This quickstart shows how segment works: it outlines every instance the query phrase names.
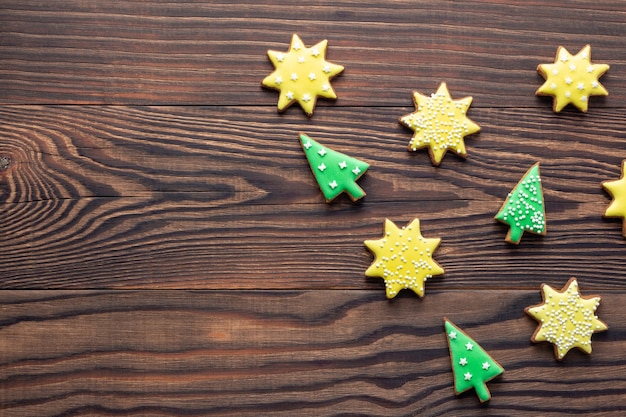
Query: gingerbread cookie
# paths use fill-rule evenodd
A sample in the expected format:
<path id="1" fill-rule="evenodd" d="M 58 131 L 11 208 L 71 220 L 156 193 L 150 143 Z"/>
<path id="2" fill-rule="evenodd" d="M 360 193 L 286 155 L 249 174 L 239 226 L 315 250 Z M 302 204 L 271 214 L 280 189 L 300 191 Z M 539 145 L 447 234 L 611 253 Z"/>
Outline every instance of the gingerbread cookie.
<path id="1" fill-rule="evenodd" d="M 626 164 L 626 160 L 622 160 L 622 170 L 620 180 L 606 181 L 602 182 L 603 188 L 609 193 L 612 198 L 612 202 L 606 210 L 603 217 L 613 217 L 622 218 L 622 234 L 626 239 L 626 180 L 625 176 Z"/>
<path id="2" fill-rule="evenodd" d="M 525 312 L 540 323 L 531 338 L 532 343 L 546 341 L 554 344 L 554 351 L 557 360 L 561 361 L 570 349 L 577 348 L 588 354 L 592 352 L 591 343 L 591 337 L 593 333 L 607 330 L 608 326 L 594 314 L 601 300 L 601 296 L 590 296 L 584 297 L 580 295 L 576 278 L 571 278 L 563 288 L 559 291 L 545 284 L 541 285 L 543 303 L 525 308 Z"/>
<path id="3" fill-rule="evenodd" d="M 450 355 L 451 363 L 454 379 L 454 388 L 457 396 L 473 387 L 481 403 L 490 400 L 491 395 L 486 383 L 504 372 L 504 368 L 497 362 L 477 343 L 464 332 L 444 317 L 445 328 Z"/>
<path id="4" fill-rule="evenodd" d="M 366 195 L 364 191 L 357 185 L 356 181 L 366 172 L 369 167 L 367 163 L 340 153 L 322 145 L 315 141 L 305 134 L 300 134 L 300 140 L 311 169 L 316 179 L 321 190 L 326 198 L 326 202 L 330 202 L 339 195 L 345 191 L 353 201 L 357 201 Z"/>
<path id="5" fill-rule="evenodd" d="M 525 231 L 536 234 L 545 235 L 547 230 L 546 223 L 545 209 L 538 162 L 529 169 L 516 186 L 508 195 L 503 205 L 494 218 L 498 221 L 509 225 L 510 228 L 505 239 L 508 243 L 519 244 L 523 234 Z"/>
<path id="6" fill-rule="evenodd" d="M 399 229 L 391 220 L 385 219 L 384 233 L 383 238 L 376 240 L 367 240 L 363 243 L 375 256 L 375 260 L 364 274 L 369 277 L 379 277 L 384 279 L 387 299 L 394 298 L 401 289 L 411 289 L 420 297 L 424 297 L 424 284 L 427 279 L 444 273 L 443 268 L 434 261 L 433 254 L 442 239 L 437 238 L 429 239 L 422 237 L 419 219 L 415 218 L 408 226 Z"/>
<path id="7" fill-rule="evenodd" d="M 297 101 L 308 116 L 312 116 L 316 103 L 317 97 L 336 99 L 336 95 L 329 81 L 344 70 L 343 66 L 334 64 L 325 60 L 327 45 L 327 40 L 322 41 L 312 47 L 307 48 L 299 37 L 294 33 L 289 50 L 285 53 L 268 49 L 268 56 L 276 70 L 262 81 L 262 86 L 280 91 L 278 103 L 278 109 L 280 113 Z"/>
<path id="8" fill-rule="evenodd" d="M 559 112 L 568 104 L 572 104 L 584 113 L 588 110 L 589 96 L 606 96 L 609 92 L 597 81 L 609 68 L 608 64 L 591 64 L 591 45 L 586 45 L 574 57 L 562 46 L 558 47 L 554 64 L 541 64 L 536 68 L 546 81 L 535 93 L 539 96 L 553 96 L 553 112 Z"/>
<path id="9" fill-rule="evenodd" d="M 480 131 L 480 127 L 466 116 L 472 101 L 472 96 L 456 100 L 452 99 L 445 83 L 441 83 L 436 93 L 429 96 L 423 95 L 418 92 L 413 92 L 413 99 L 416 111 L 400 118 L 399 122 L 414 131 L 414 135 L 408 146 L 409 152 L 428 147 L 432 164 L 437 167 L 441 162 L 445 154 L 449 150 L 464 158 L 467 154 L 463 137 Z"/>

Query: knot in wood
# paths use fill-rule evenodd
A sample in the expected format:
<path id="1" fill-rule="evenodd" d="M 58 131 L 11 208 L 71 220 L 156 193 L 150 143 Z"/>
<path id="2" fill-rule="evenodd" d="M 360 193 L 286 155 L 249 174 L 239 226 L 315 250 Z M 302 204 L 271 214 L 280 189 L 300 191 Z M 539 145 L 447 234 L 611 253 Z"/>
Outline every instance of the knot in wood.
<path id="1" fill-rule="evenodd" d="M 11 163 L 11 157 L 9 156 L 0 156 L 0 171 L 3 171 L 8 169 Z"/>

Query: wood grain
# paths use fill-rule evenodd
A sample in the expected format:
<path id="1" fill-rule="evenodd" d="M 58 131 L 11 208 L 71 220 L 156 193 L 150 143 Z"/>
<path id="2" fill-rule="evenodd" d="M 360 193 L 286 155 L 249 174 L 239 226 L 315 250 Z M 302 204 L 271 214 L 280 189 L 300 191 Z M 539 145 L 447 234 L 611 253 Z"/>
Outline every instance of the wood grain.
<path id="1" fill-rule="evenodd" d="M 275 289 L 327 288 L 380 289 L 383 281 L 363 278 L 371 258 L 362 241 L 380 236 L 385 217 L 402 225 L 419 216 L 424 235 L 444 239 L 435 257 L 446 270 L 445 278 L 429 284 L 435 289 L 477 286 L 484 288 L 535 288 L 546 280 L 562 280 L 574 275 L 593 288 L 624 288 L 619 278 L 626 266 L 620 220 L 601 218 L 610 200 L 599 183 L 619 178 L 621 155 L 614 153 L 626 130 L 626 122 L 612 112 L 598 112 L 591 117 L 570 114 L 545 119 L 545 110 L 473 109 L 471 114 L 484 131 L 467 139 L 470 158 L 463 160 L 450 153 L 438 169 L 431 166 L 426 151 L 410 153 L 405 148 L 412 133 L 398 124 L 396 119 L 410 108 L 372 108 L 368 110 L 336 108 L 333 114 L 276 128 L 270 121 L 280 119 L 270 108 L 243 114 L 235 107 L 105 107 L 7 106 L 0 108 L 0 135 L 5 138 L 1 153 L 10 157 L 11 166 L 0 173 L 2 212 L 2 242 L 12 250 L 0 252 L 1 288 L 86 288 L 123 287 Z M 301 130 L 333 148 L 370 162 L 373 166 L 360 182 L 369 195 L 359 204 L 352 204 L 347 197 L 325 205 L 296 138 Z M 528 167 L 537 160 L 542 163 L 549 232 L 544 238 L 526 234 L 519 249 L 503 242 L 507 228 L 492 219 L 505 197 Z M 367 117 L 368 125 L 344 122 Z M 568 133 L 576 122 L 576 134 Z"/>
<path id="2" fill-rule="evenodd" d="M 601 218 L 610 201 L 600 182 L 619 178 L 626 137 L 626 47 L 626 9 L 622 1 L 454 1 L 374 0 L 253 2 L 70 0 L 66 1 L 0 0 L 0 417 L 10 416 L 486 416 L 566 415 L 613 416 L 626 414 L 626 319 L 626 241 L 621 234 L 621 220 Z M 363 276 L 372 259 L 362 241 L 381 237 L 385 217 L 401 225 L 419 216 L 424 236 L 443 238 L 435 257 L 447 272 L 428 282 L 423 300 L 406 291 L 388 302 L 382 280 Z M 528 342 L 536 324 L 522 310 L 541 301 L 539 284 L 561 285 L 576 275 L 584 295 L 601 294 L 599 314 L 610 330 L 594 335 L 593 355 L 571 352 L 562 363 L 555 361 L 551 345 Z M 260 81 L 273 70 L 265 51 L 286 49 L 294 32 L 309 45 L 328 38 L 328 59 L 347 68 L 333 83 L 339 100 L 320 100 L 312 119 L 295 106 L 278 115 L 276 92 L 261 88 Z M 398 124 L 399 117 L 412 111 L 411 91 L 432 92 L 445 80 L 453 97 L 473 96 L 469 116 L 482 127 L 481 133 L 467 138 L 468 160 L 448 154 L 439 168 L 432 167 L 426 151 L 406 152 L 411 132 Z M 589 112 L 551 112 L 551 98 L 533 95 L 542 82 L 536 65 L 552 62 L 559 44 L 574 52 L 591 43 L 593 62 L 612 66 L 600 80 L 611 95 L 591 98 Z M 443 327 L 443 315 L 460 325 L 506 368 L 504 376 L 489 383 L 494 399 L 482 407 L 472 392 L 455 397 Z M 357 205 L 344 198 L 326 205 L 297 141 L 299 131 L 372 165 L 359 183 L 369 194 Z M 505 197 L 528 167 L 540 160 L 548 218 L 548 236 L 524 236 L 519 248 L 503 242 L 507 228 L 492 219 Z"/>
<path id="3" fill-rule="evenodd" d="M 624 106 L 626 87 L 619 77 L 626 57 L 624 45 L 626 12 L 621 1 L 562 1 L 553 5 L 536 1 L 520 2 L 492 1 L 363 1 L 317 2 L 285 1 L 278 5 L 272 2 L 215 2 L 193 1 L 178 2 L 144 1 L 125 4 L 111 0 L 72 0 L 52 3 L 32 0 L 3 0 L 0 4 L 0 104 L 171 104 L 276 106 L 276 93 L 259 88 L 261 80 L 273 69 L 265 54 L 268 49 L 287 50 L 292 33 L 298 33 L 308 45 L 327 38 L 330 43 L 328 58 L 345 66 L 347 71 L 334 82 L 339 98 L 337 106 L 394 106 L 411 104 L 407 90 L 434 91 L 441 81 L 447 81 L 453 94 L 481 96 L 477 105 L 490 106 L 543 107 L 547 101 L 533 96 L 542 79 L 535 71 L 538 64 L 552 62 L 559 44 L 575 52 L 589 42 L 595 61 L 613 65 L 602 81 L 611 94 L 604 102 L 607 107 Z"/>
<path id="4" fill-rule="evenodd" d="M 606 293 L 597 313 L 609 324 L 609 332 L 595 334 L 592 356 L 572 350 L 560 364 L 554 358 L 551 345 L 528 342 L 536 323 L 522 312 L 524 307 L 541 301 L 539 291 L 474 291 L 470 298 L 465 291 L 434 292 L 421 300 L 405 296 L 387 302 L 382 294 L 369 291 L 242 291 L 126 291 L 122 292 L 64 291 L 1 291 L 3 307 L 0 313 L 0 409 L 2 416 L 115 415 L 191 416 L 226 415 L 308 415 L 431 416 L 454 415 L 548 415 L 557 402 L 561 414 L 610 416 L 626 410 L 626 398 L 624 321 L 619 309 L 626 301 L 625 291 Z M 488 350 L 506 369 L 504 375 L 488 384 L 493 396 L 488 406 L 481 407 L 473 392 L 455 398 L 442 317 L 446 315 Z M 463 311 L 451 311 L 460 304 Z"/>

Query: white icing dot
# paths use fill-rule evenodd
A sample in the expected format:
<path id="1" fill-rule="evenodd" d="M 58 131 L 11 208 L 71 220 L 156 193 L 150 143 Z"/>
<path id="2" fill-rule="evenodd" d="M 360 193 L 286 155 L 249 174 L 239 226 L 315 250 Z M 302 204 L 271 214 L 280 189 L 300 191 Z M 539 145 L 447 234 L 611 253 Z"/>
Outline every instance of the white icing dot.
<path id="1" fill-rule="evenodd" d="M 304 63 L 306 62 L 304 56 L 300 56 L 298 59 L 299 64 L 300 63 Z"/>
<path id="2" fill-rule="evenodd" d="M 292 81 L 296 81 L 298 80 L 298 76 L 297 73 L 292 73 L 290 77 L 290 78 Z"/>
<path id="3" fill-rule="evenodd" d="M 597 88 L 599 87 L 599 83 L 597 81 L 593 81 L 592 84 L 592 88 Z"/>
<path id="4" fill-rule="evenodd" d="M 571 85 L 572 81 L 573 80 L 569 77 L 568 76 L 565 80 L 565 82 L 567 85 Z"/>
<path id="5" fill-rule="evenodd" d="M 327 168 L 324 163 L 321 163 L 317 168 L 322 172 Z"/>
<path id="6" fill-rule="evenodd" d="M 308 78 L 312 81 L 316 79 L 316 77 L 315 73 L 311 72 L 308 77 L 310 77 Z"/>
<path id="7" fill-rule="evenodd" d="M 465 345 L 466 349 L 466 350 L 470 350 L 470 352 L 473 348 L 473 344 L 470 342 L 469 342 Z"/>
<path id="8" fill-rule="evenodd" d="M 551 84 L 551 89 L 554 90 L 558 89 L 557 88 L 557 85 L 554 83 Z"/>
<path id="9" fill-rule="evenodd" d="M 346 168 L 347 166 L 347 165 L 346 161 L 343 161 L 339 163 L 340 170 L 341 168 L 342 170 Z"/>
<path id="10" fill-rule="evenodd" d="M 331 72 L 331 68 L 330 65 L 325 65 L 323 68 L 324 73 L 328 74 L 329 73 Z"/>
<path id="11" fill-rule="evenodd" d="M 334 179 L 333 181 L 329 183 L 329 186 L 334 190 L 338 185 L 336 181 Z"/>
<path id="12" fill-rule="evenodd" d="M 306 102 L 310 101 L 310 94 L 306 93 L 305 93 L 302 98 L 303 101 Z"/>
<path id="13" fill-rule="evenodd" d="M 459 360 L 459 364 L 462 366 L 464 366 L 468 364 L 467 358 L 464 357 Z"/>
<path id="14" fill-rule="evenodd" d="M 483 364 L 482 362 L 482 369 L 484 370 L 488 370 L 490 368 L 490 364 L 488 362 L 484 362 Z"/>
<path id="15" fill-rule="evenodd" d="M 283 54 L 279 54 L 275 56 L 277 57 L 276 58 L 278 62 L 283 62 L 285 57 Z"/>
<path id="16" fill-rule="evenodd" d="M 469 372 L 468 372 L 464 374 L 464 380 L 466 381 L 470 381 L 472 378 L 472 374 Z"/>
<path id="17" fill-rule="evenodd" d="M 324 156 L 326 155 L 327 151 L 323 148 L 319 150 L 318 153 L 319 155 L 323 157 Z"/>
<path id="18" fill-rule="evenodd" d="M 311 141 L 307 141 L 303 146 L 308 150 L 309 149 L 313 146 L 310 142 Z"/>
<path id="19" fill-rule="evenodd" d="M 315 57 L 319 56 L 319 50 L 316 48 L 315 48 L 311 50 L 311 55 Z"/>
<path id="20" fill-rule="evenodd" d="M 355 174 L 353 175 L 357 175 L 362 172 L 361 171 L 359 168 L 360 167 L 356 167 L 351 171 Z"/>
<path id="21" fill-rule="evenodd" d="M 578 90 L 582 90 L 580 91 L 584 90 L 585 86 L 584 88 L 584 83 L 580 82 L 577 86 Z"/>
<path id="22" fill-rule="evenodd" d="M 455 340 L 457 337 L 457 333 L 453 331 L 451 331 L 448 335 L 450 339 Z"/>
<path id="23" fill-rule="evenodd" d="M 559 72 L 558 69 L 557 70 L 556 68 L 552 70 L 552 74 L 554 75 L 558 75 Z"/>
<path id="24" fill-rule="evenodd" d="M 590 73 L 592 73 L 594 70 L 593 66 L 591 65 L 590 64 L 587 68 L 587 72 Z"/>
<path id="25" fill-rule="evenodd" d="M 569 67 L 571 71 L 575 71 L 576 70 L 576 66 L 573 64 L 572 63 Z"/>
<path id="26" fill-rule="evenodd" d="M 287 99 L 292 100 L 294 97 L 294 93 L 290 91 L 289 90 L 286 94 Z"/>
<path id="27" fill-rule="evenodd" d="M 571 92 L 570 91 L 566 91 L 565 93 L 565 97 L 568 98 L 572 97 L 571 96 Z"/>
<path id="28" fill-rule="evenodd" d="M 324 84 L 322 87 L 322 91 L 327 92 L 330 90 L 330 86 L 328 84 Z"/>

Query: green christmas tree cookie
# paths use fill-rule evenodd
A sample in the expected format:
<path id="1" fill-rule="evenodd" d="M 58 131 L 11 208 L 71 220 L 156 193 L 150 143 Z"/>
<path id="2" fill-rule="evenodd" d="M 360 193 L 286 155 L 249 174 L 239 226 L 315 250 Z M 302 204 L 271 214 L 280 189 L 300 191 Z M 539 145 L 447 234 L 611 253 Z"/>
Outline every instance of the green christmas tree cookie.
<path id="1" fill-rule="evenodd" d="M 519 244 L 523 234 L 525 231 L 536 234 L 542 235 L 546 235 L 546 222 L 544 202 L 538 162 L 529 169 L 506 199 L 502 207 L 495 217 L 496 220 L 509 225 L 510 227 L 505 240 L 510 243 Z"/>
<path id="2" fill-rule="evenodd" d="M 327 202 L 331 201 L 343 192 L 347 193 L 353 201 L 357 201 L 366 195 L 364 191 L 355 183 L 366 171 L 369 167 L 369 164 L 335 151 L 323 146 L 304 134 L 300 134 L 300 140 L 310 166 L 312 171 Z"/>
<path id="3" fill-rule="evenodd" d="M 485 402 L 491 399 L 491 395 L 486 385 L 487 382 L 503 373 L 504 369 L 482 348 L 470 337 L 444 317 L 446 336 L 450 353 L 451 363 L 454 379 L 455 393 L 458 395 L 472 388 L 474 388 L 481 402 Z"/>

